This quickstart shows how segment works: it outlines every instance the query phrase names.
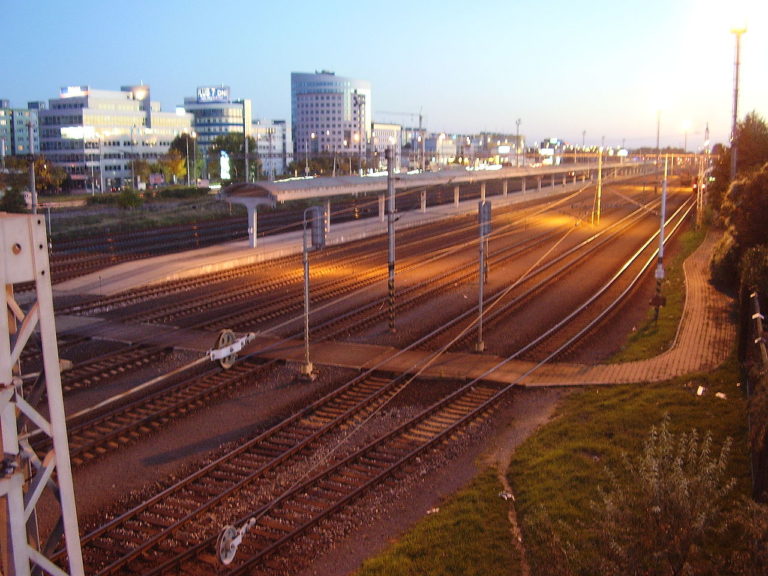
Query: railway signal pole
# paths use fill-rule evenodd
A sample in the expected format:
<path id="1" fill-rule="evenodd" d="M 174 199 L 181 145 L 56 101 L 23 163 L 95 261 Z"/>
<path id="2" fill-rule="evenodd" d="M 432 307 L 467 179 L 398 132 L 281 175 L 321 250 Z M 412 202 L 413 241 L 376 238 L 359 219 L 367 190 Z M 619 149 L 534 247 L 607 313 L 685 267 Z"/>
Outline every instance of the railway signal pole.
<path id="1" fill-rule="evenodd" d="M 665 156 L 664 171 L 662 184 L 660 228 L 658 258 L 657 266 L 655 274 L 656 282 L 656 292 L 651 302 L 654 307 L 654 322 L 657 322 L 659 314 L 659 309 L 666 304 L 666 299 L 662 294 L 662 284 L 665 276 L 663 264 L 665 223 L 666 217 L 667 176 L 667 169 L 668 157 Z"/>
<path id="2" fill-rule="evenodd" d="M 310 380 L 314 379 L 313 370 L 313 366 L 310 361 L 309 348 L 309 309 L 310 305 L 309 292 L 309 255 L 310 247 L 307 240 L 307 230 L 308 214 L 310 215 L 311 223 L 311 250 L 321 250 L 325 245 L 325 217 L 323 208 L 319 206 L 314 206 L 306 209 L 305 208 L 303 220 L 303 256 L 304 278 L 304 330 L 305 352 L 305 360 L 301 370 L 301 375 Z"/>
<path id="3" fill-rule="evenodd" d="M 480 352 L 484 352 L 483 331 L 483 323 L 484 285 L 487 280 L 487 270 L 485 257 L 486 245 L 491 228 L 491 203 L 483 200 L 478 204 L 478 212 L 480 240 L 479 279 L 479 306 L 478 329 L 478 336 L 474 351 Z"/>

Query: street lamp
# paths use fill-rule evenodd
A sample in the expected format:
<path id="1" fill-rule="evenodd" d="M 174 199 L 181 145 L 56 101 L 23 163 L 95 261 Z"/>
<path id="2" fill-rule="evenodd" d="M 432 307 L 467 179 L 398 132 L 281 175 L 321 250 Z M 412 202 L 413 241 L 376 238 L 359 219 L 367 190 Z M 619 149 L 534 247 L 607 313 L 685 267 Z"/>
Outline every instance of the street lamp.
<path id="1" fill-rule="evenodd" d="M 192 171 L 194 175 L 195 173 L 195 179 L 197 185 L 196 168 L 196 160 L 197 150 L 196 141 L 197 135 L 195 131 L 191 132 L 191 136 L 193 140 L 193 166 Z"/>
<path id="2" fill-rule="evenodd" d="M 731 157 L 730 178 L 732 182 L 736 176 L 738 145 L 737 133 L 738 127 L 737 123 L 738 111 L 739 76 L 740 64 L 740 43 L 741 37 L 747 30 L 746 26 L 738 28 L 734 28 L 730 31 L 735 35 L 735 48 L 734 79 L 733 106 L 732 115 L 731 146 Z"/>
<path id="3" fill-rule="evenodd" d="M 520 141 L 519 138 L 519 130 L 521 122 L 522 121 L 519 117 L 516 121 L 516 142 L 515 140 L 516 147 L 515 145 L 516 153 L 516 167 L 520 167 L 519 158 Z"/>
<path id="4" fill-rule="evenodd" d="M 184 136 L 184 141 L 187 146 L 187 186 L 189 186 L 189 135 L 185 131 Z"/>
<path id="5" fill-rule="evenodd" d="M 309 148 L 308 144 L 309 140 L 305 138 L 305 177 L 309 177 L 309 169 L 308 158 Z M 310 137 L 313 141 L 315 139 L 316 135 L 313 131 L 310 135 Z"/>

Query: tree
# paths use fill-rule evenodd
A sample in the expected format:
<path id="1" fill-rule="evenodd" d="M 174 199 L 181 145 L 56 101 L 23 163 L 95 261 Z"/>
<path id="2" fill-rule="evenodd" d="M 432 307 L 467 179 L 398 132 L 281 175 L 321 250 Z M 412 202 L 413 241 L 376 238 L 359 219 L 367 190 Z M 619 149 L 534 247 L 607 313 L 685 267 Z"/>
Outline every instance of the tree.
<path id="1" fill-rule="evenodd" d="M 745 253 L 752 248 L 764 244 L 768 244 L 768 230 L 764 224 L 768 218 L 768 162 L 760 170 L 732 183 L 722 203 L 721 215 L 726 225 L 726 230 L 715 249 L 710 265 L 712 279 L 718 284 L 727 288 L 735 288 L 738 280 L 742 275 L 740 264 Z"/>
<path id="2" fill-rule="evenodd" d="M 178 152 L 180 156 L 184 159 L 185 167 L 183 176 L 186 177 L 186 167 L 189 166 L 191 179 L 196 179 L 200 173 L 200 165 L 194 160 L 200 157 L 197 145 L 197 138 L 187 133 L 183 133 L 174 138 L 171 144 L 170 149 Z"/>
<path id="3" fill-rule="evenodd" d="M 228 133 L 216 137 L 209 150 L 209 172 L 212 178 L 221 178 L 220 169 L 220 164 L 221 152 L 225 152 L 229 158 L 230 168 L 230 178 L 231 182 L 245 181 L 245 159 L 244 138 L 242 133 Z M 255 150 L 255 139 L 249 136 L 248 138 L 249 150 L 249 181 L 252 181 L 257 169 L 256 165 Z"/>
<path id="4" fill-rule="evenodd" d="M 135 176 L 139 178 L 139 180 L 145 183 L 149 182 L 149 177 L 151 173 L 151 166 L 146 160 L 138 159 L 133 161 L 133 171 Z"/>
<path id="5" fill-rule="evenodd" d="M 51 194 L 58 193 L 61 189 L 63 184 L 67 177 L 66 171 L 61 167 L 48 162 L 44 156 L 39 155 L 35 157 L 35 172 L 36 188 L 41 191 Z"/>
<path id="6" fill-rule="evenodd" d="M 732 183 L 722 204 L 721 213 L 725 220 L 729 232 L 733 237 L 737 245 L 740 254 L 749 248 L 762 244 L 768 243 L 768 229 L 765 225 L 768 220 L 768 157 L 765 164 L 758 170 L 751 174 Z"/>
<path id="7" fill-rule="evenodd" d="M 163 173 L 165 181 L 170 183 L 182 178 L 186 175 L 186 165 L 185 158 L 176 149 L 171 148 L 168 153 L 161 157 L 158 163 Z"/>
<path id="8" fill-rule="evenodd" d="M 758 168 L 768 161 L 768 126 L 763 119 L 754 111 L 746 115 L 743 121 L 738 123 L 737 130 L 738 155 L 737 160 L 737 177 L 741 177 Z M 719 145 L 712 149 L 718 160 L 713 169 L 714 181 L 709 190 L 709 203 L 715 210 L 719 210 L 723 199 L 730 185 L 731 149 Z"/>

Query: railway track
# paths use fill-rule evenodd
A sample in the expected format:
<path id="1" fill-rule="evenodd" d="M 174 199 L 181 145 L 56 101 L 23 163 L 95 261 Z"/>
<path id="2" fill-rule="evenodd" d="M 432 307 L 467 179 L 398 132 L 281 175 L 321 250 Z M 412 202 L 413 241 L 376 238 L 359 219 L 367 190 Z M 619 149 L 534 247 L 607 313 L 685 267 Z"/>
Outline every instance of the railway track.
<path id="1" fill-rule="evenodd" d="M 343 433 L 343 429 L 357 425 L 401 390 L 404 385 L 402 379 L 390 380 L 375 373 L 353 381 L 316 402 L 181 481 L 146 501 L 140 506 L 120 515 L 82 538 L 84 557 L 89 560 L 89 573 L 112 574 L 120 572 L 133 562 L 133 571 L 141 573 L 173 554 L 161 550 L 169 538 L 178 539 L 178 533 L 193 534 L 207 527 L 194 524 L 216 507 L 227 509 L 243 499 L 261 499 L 273 497 L 279 481 L 277 468 L 289 469 L 321 455 L 318 441 L 325 436 Z M 126 534 L 130 534 L 127 540 L 143 544 L 131 550 L 126 545 Z M 137 563 L 143 567 L 137 571 Z"/>
<path id="2" fill-rule="evenodd" d="M 485 328 L 490 329 L 530 301 L 535 295 L 552 288 L 567 276 L 576 272 L 579 266 L 599 256 L 601 251 L 610 250 L 618 237 L 642 222 L 649 207 L 643 206 L 552 258 L 529 270 L 527 274 L 511 285 L 497 290 L 487 296 L 483 319 Z M 476 330 L 464 330 L 464 326 L 475 318 L 478 311 L 476 305 L 437 328 L 421 341 L 420 349 L 438 349 L 449 343 L 451 349 L 456 349 L 467 344 L 476 334 Z"/>
<path id="3" fill-rule="evenodd" d="M 82 362 L 63 372 L 61 376 L 63 392 L 68 393 L 88 387 L 96 385 L 121 375 L 164 359 L 172 352 L 172 347 L 134 345 L 122 350 Z"/>
<path id="4" fill-rule="evenodd" d="M 468 426 L 483 419 L 514 386 L 496 386 L 480 381 L 470 382 L 422 412 L 387 431 L 373 434 L 371 441 L 345 442 L 345 429 L 363 429 L 409 381 L 384 379 L 379 375 L 369 375 L 352 382 L 285 421 L 234 451 L 144 503 L 85 535 L 83 539 L 90 574 L 209 574 L 220 569 L 218 555 L 230 563 L 228 573 L 247 574 L 257 566 L 268 567 L 275 557 L 284 555 L 289 545 L 310 534 L 321 522 L 332 521 L 342 511 L 349 511 L 363 496 L 379 489 L 398 473 L 407 474 L 410 464 L 458 436 Z M 242 528 L 245 536 L 236 552 L 230 545 Z M 584 332 L 566 337 L 571 344 L 584 336 Z M 222 541 L 218 528 L 230 524 Z M 583 304 L 584 311 L 592 304 L 589 300 Z"/>
<path id="5" fill-rule="evenodd" d="M 223 370 L 217 367 L 205 370 L 201 373 L 190 371 L 175 373 L 159 381 L 149 388 L 142 387 L 140 393 L 128 395 L 119 403 L 108 403 L 108 408 L 88 410 L 68 418 L 68 434 L 71 461 L 74 466 L 84 465 L 120 447 L 136 441 L 147 434 L 164 426 L 170 421 L 208 404 L 214 399 L 234 389 L 254 383 L 267 372 L 269 364 L 255 359 L 238 362 L 231 370 Z M 37 451 L 45 449 L 50 439 L 33 437 L 30 442 Z"/>

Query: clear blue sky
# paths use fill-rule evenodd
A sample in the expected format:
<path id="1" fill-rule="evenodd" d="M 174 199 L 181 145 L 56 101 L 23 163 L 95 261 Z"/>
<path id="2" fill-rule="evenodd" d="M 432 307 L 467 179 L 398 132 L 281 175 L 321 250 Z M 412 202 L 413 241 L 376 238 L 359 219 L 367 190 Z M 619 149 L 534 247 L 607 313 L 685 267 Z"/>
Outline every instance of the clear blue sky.
<path id="1" fill-rule="evenodd" d="M 683 145 L 686 132 L 689 150 L 701 145 L 707 121 L 713 143 L 729 139 L 733 87 L 734 37 L 729 30 L 745 17 L 748 31 L 742 38 L 740 117 L 750 110 L 768 117 L 768 1 L 744 0 L 740 18 L 736 10 L 741 0 L 647 0 L 640 2 L 589 0 L 488 0 L 480 2 L 422 0 L 369 2 L 337 0 L 295 0 L 291 3 L 259 0 L 71 0 L 0 0 L 3 28 L 3 49 L 0 55 L 0 95 L 16 107 L 56 97 L 62 86 L 83 85 L 109 90 L 141 82 L 150 85 L 153 99 L 170 112 L 201 85 L 226 84 L 235 98 L 251 98 L 255 117 L 290 119 L 290 73 L 323 69 L 372 82 L 374 120 L 410 122 L 410 117 L 385 115 L 379 111 L 423 112 L 427 130 L 469 134 L 483 130 L 514 133 L 517 118 L 529 142 L 555 136 L 580 144 L 584 130 L 587 144 L 620 145 L 624 139 L 627 146 L 655 145 L 657 110 L 661 110 L 661 145 Z"/>

